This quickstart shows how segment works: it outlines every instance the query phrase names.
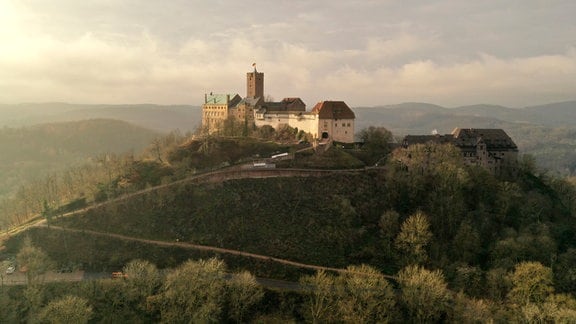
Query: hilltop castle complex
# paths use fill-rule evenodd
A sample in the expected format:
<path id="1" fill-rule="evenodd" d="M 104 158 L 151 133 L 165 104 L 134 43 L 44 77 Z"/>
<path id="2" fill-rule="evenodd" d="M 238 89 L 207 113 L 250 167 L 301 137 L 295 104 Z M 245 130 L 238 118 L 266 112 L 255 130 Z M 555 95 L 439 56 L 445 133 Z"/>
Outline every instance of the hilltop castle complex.
<path id="1" fill-rule="evenodd" d="M 226 120 L 232 119 L 250 126 L 260 126 L 268 125 L 276 129 L 284 125 L 292 127 L 310 134 L 315 139 L 323 139 L 346 143 L 354 143 L 355 121 L 355 113 L 342 101 L 323 101 L 316 104 L 311 111 L 306 111 L 306 104 L 299 98 L 285 98 L 278 102 L 266 102 L 264 95 L 264 73 L 257 72 L 256 67 L 253 72 L 248 72 L 246 78 L 247 83 L 246 90 L 246 97 L 242 98 L 237 94 L 205 94 L 205 101 L 202 107 L 202 126 L 208 133 L 218 133 L 224 126 Z"/>
<path id="2" fill-rule="evenodd" d="M 227 121 L 239 122 L 249 127 L 259 127 L 268 125 L 276 129 L 286 125 L 310 134 L 314 140 L 347 143 L 353 143 L 355 130 L 355 113 L 342 101 L 323 101 L 316 104 L 311 111 L 306 111 L 306 105 L 300 98 L 294 97 L 285 98 L 278 102 L 266 101 L 264 94 L 264 73 L 258 72 L 254 67 L 254 71 L 246 73 L 246 97 L 242 98 L 239 94 L 205 94 L 205 101 L 202 107 L 202 128 L 209 133 L 220 133 L 226 126 Z M 496 174 L 514 165 L 517 160 L 518 148 L 511 138 L 501 129 L 474 129 L 456 128 L 451 134 L 441 135 L 408 135 L 404 139 L 401 147 L 406 148 L 412 145 L 430 142 L 451 144 L 459 148 L 465 163 L 483 167 Z"/>

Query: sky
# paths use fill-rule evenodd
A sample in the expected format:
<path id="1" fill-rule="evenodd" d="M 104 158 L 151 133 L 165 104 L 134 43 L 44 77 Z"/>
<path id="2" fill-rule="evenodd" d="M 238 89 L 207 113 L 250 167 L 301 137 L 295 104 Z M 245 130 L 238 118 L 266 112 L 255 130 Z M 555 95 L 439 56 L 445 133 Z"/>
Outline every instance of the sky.
<path id="1" fill-rule="evenodd" d="M 265 94 L 277 100 L 287 97 L 301 97 L 309 108 L 321 100 L 342 100 L 352 107 L 385 105 L 406 102 L 425 102 L 451 107 L 484 103 L 516 107 L 521 107 L 576 99 L 576 0 L 349 0 L 242 0 L 0 0 L 0 103 L 47 102 L 126 104 L 146 103 L 202 105 L 205 92 L 246 94 L 246 74 L 255 62 L 258 72 L 265 72 Z"/>

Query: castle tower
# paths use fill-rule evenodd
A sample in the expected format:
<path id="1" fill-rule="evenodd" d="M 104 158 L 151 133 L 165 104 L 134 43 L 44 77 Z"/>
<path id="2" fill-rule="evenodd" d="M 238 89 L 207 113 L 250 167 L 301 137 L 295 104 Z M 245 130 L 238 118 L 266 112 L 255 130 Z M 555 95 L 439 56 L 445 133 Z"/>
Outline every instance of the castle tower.
<path id="1" fill-rule="evenodd" d="M 264 98 L 264 73 L 257 72 L 254 62 L 254 72 L 247 72 L 247 98 Z"/>

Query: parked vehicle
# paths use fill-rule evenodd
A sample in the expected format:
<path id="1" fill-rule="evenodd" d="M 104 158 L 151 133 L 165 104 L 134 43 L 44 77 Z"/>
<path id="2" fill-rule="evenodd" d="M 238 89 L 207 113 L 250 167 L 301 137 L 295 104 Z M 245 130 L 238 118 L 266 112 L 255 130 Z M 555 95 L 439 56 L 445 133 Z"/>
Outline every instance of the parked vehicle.
<path id="1" fill-rule="evenodd" d="M 6 274 L 13 274 L 15 271 L 15 267 L 16 266 L 13 265 L 9 266 L 6 270 Z"/>

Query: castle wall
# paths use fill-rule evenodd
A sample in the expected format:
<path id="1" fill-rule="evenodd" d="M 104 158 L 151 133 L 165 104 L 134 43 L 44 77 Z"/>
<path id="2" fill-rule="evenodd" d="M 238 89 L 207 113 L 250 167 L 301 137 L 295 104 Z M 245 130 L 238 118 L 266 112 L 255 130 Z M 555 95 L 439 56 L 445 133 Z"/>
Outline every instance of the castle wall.
<path id="1" fill-rule="evenodd" d="M 288 112 L 286 113 L 257 113 L 256 115 L 255 122 L 256 126 L 261 127 L 261 126 L 268 125 L 276 129 L 283 125 L 287 125 L 294 128 L 297 128 L 311 134 L 315 138 L 319 138 L 317 115 L 301 113 L 302 112 Z"/>
<path id="2" fill-rule="evenodd" d="M 323 124 L 323 121 L 329 121 L 331 131 L 327 132 L 331 137 L 333 141 L 346 143 L 350 143 L 354 142 L 354 129 L 355 131 L 354 119 L 339 119 L 335 120 L 332 119 L 328 120 L 322 120 L 321 124 Z"/>

